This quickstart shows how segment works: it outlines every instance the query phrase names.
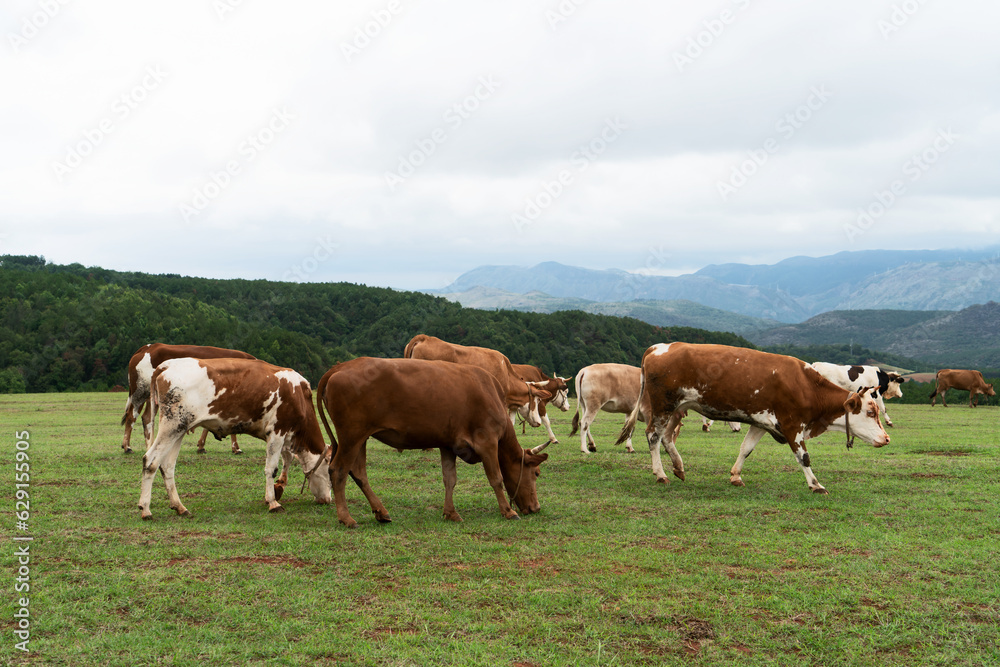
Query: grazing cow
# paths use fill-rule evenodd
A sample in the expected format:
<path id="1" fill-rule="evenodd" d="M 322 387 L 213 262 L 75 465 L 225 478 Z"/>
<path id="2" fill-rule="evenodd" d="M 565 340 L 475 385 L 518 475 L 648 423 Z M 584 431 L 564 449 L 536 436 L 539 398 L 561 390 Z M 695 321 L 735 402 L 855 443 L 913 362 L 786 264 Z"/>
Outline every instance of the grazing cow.
<path id="1" fill-rule="evenodd" d="M 544 399 L 539 401 L 538 406 L 539 416 L 548 433 L 549 439 L 547 444 L 557 444 L 558 440 L 552 430 L 550 421 L 546 413 L 546 405 L 550 403 L 564 412 L 569 411 L 568 387 L 567 382 L 570 378 L 555 377 L 551 378 L 535 366 L 523 364 L 512 364 L 512 368 L 521 380 L 552 393 L 552 398 L 548 400 Z M 527 406 L 522 406 L 517 413 L 522 419 L 527 420 Z"/>
<path id="2" fill-rule="evenodd" d="M 591 434 L 591 426 L 599 411 L 626 415 L 633 412 L 639 397 L 640 383 L 640 368 L 630 365 L 614 363 L 601 363 L 585 367 L 576 374 L 575 383 L 578 399 L 577 411 L 574 416 L 570 435 L 574 435 L 579 428 L 581 435 L 581 451 L 585 453 L 597 451 L 596 444 Z M 645 421 L 648 414 L 648 400 L 645 400 L 638 415 L 639 421 Z M 625 447 L 628 452 L 634 452 L 630 436 Z"/>
<path id="3" fill-rule="evenodd" d="M 902 376 L 894 372 L 887 372 L 875 366 L 865 365 L 840 365 L 824 362 L 816 362 L 809 365 L 833 383 L 849 391 L 858 391 L 865 386 L 874 388 L 874 396 L 880 411 L 885 417 L 886 426 L 894 427 L 885 407 L 884 400 L 903 396 L 899 385 L 906 380 Z"/>
<path id="4" fill-rule="evenodd" d="M 552 395 L 547 391 L 527 383 L 517 376 L 507 356 L 493 349 L 455 344 L 424 334 L 418 334 L 408 342 L 404 350 L 404 358 L 409 359 L 439 360 L 476 366 L 488 371 L 498 380 L 504 393 L 505 401 L 513 423 L 513 413 L 525 409 L 526 419 L 531 426 L 536 427 L 542 423 L 538 408 L 539 400 L 549 399 Z"/>
<path id="5" fill-rule="evenodd" d="M 155 368 L 168 359 L 187 357 L 204 359 L 219 358 L 255 359 L 252 355 L 236 350 L 207 346 L 181 345 L 171 345 L 156 343 L 144 345 L 131 357 L 128 368 L 129 393 L 123 418 L 121 424 L 125 426 L 122 448 L 124 453 L 131 453 L 130 440 L 134 422 L 137 420 L 141 411 L 145 444 L 147 449 L 152 440 L 151 412 L 149 408 L 150 392 L 150 382 Z M 242 453 L 234 435 L 232 439 L 232 450 L 234 454 Z M 198 453 L 204 453 L 205 432 L 198 443 Z"/>
<path id="6" fill-rule="evenodd" d="M 345 490 L 348 474 L 362 490 L 378 522 L 390 522 L 389 514 L 369 485 L 366 470 L 366 441 L 370 436 L 401 451 L 405 449 L 439 448 L 445 488 L 444 517 L 453 521 L 461 521 L 451 498 L 457 479 L 456 456 L 471 464 L 481 462 L 504 518 L 519 519 L 504 495 L 504 488 L 523 513 L 540 511 L 535 488 L 540 465 L 549 456 L 522 449 L 509 419 L 500 381 L 478 367 L 441 361 L 369 358 L 362 357 L 334 366 L 322 377 L 317 388 L 319 411 L 334 452 L 329 468 L 339 521 L 351 529 L 358 524 L 348 513 Z M 336 437 L 324 413 L 324 407 L 334 425 Z"/>
<path id="7" fill-rule="evenodd" d="M 955 389 L 970 392 L 969 401 L 969 407 L 978 407 L 978 394 L 989 396 L 995 396 L 995 390 L 993 386 L 985 381 L 980 371 L 972 370 L 941 369 L 936 373 L 936 389 L 930 394 L 932 408 L 935 404 L 937 395 L 940 394 L 943 406 L 947 407 L 945 396 L 948 389 Z"/>
<path id="8" fill-rule="evenodd" d="M 153 479 L 158 468 L 164 477 L 171 507 L 180 515 L 191 515 L 181 502 L 174 479 L 175 466 L 183 436 L 190 429 L 201 425 L 218 437 L 236 433 L 245 433 L 266 441 L 265 482 L 265 499 L 271 512 L 283 510 L 277 499 L 274 478 L 278 475 L 280 458 L 287 466 L 293 459 L 298 459 L 306 473 L 310 488 L 318 503 L 329 503 L 331 499 L 329 478 L 325 446 L 312 403 L 310 384 L 294 370 L 278 367 L 259 360 L 178 358 L 162 362 L 153 373 L 151 384 L 152 413 L 161 412 L 156 437 L 144 456 L 139 507 L 143 519 L 151 519 L 150 504 Z"/>
<path id="9" fill-rule="evenodd" d="M 746 423 L 750 426 L 730 475 L 732 485 L 743 486 L 741 473 L 744 462 L 764 433 L 769 433 L 780 443 L 788 443 L 812 490 L 818 493 L 827 493 L 811 470 L 805 440 L 830 430 L 847 431 L 849 447 L 855 435 L 879 448 L 891 441 L 879 422 L 877 405 L 867 389 L 861 392 L 849 392 L 827 380 L 801 360 L 791 357 L 720 345 L 701 345 L 676 342 L 654 345 L 646 350 L 642 359 L 640 397 L 649 401 L 646 432 L 654 473 L 660 482 L 668 482 L 660 461 L 659 444 L 663 442 L 672 460 L 674 476 L 684 480 L 683 462 L 675 446 L 676 428 L 685 411 L 690 409 L 710 418 Z M 618 439 L 619 444 L 633 433 L 639 410 L 633 409 Z"/>

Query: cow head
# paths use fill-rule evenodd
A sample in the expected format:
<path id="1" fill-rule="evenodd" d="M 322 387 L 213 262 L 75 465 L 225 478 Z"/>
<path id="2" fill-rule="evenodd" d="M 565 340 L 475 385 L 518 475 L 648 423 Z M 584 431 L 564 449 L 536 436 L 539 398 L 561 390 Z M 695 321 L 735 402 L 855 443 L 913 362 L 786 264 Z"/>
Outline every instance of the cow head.
<path id="1" fill-rule="evenodd" d="M 891 372 L 887 374 L 888 376 L 888 384 L 883 394 L 883 399 L 900 398 L 903 396 L 900 388 L 901 383 L 905 382 L 905 378 L 894 372 Z"/>
<path id="2" fill-rule="evenodd" d="M 512 463 L 503 473 L 503 481 L 512 502 L 521 513 L 528 514 L 540 512 L 540 505 L 537 498 L 536 481 L 540 474 L 540 464 L 549 458 L 547 453 L 536 454 L 529 450 L 522 450 L 522 458 Z"/>
<path id="3" fill-rule="evenodd" d="M 993 386 L 990 382 L 985 382 L 985 395 L 991 396 L 995 396 L 996 394 L 995 390 Z"/>
<path id="4" fill-rule="evenodd" d="M 532 382 L 526 382 L 528 397 L 527 402 L 518 408 L 518 413 L 533 427 L 539 427 L 542 423 L 541 416 L 539 410 L 540 402 L 552 399 L 553 393 L 541 388 Z"/>
<path id="5" fill-rule="evenodd" d="M 332 484 L 329 466 L 332 456 L 332 449 L 328 446 L 323 454 L 314 460 L 312 454 L 305 454 L 302 458 L 303 467 L 310 489 L 317 503 L 329 505 L 332 501 Z"/>
<path id="6" fill-rule="evenodd" d="M 568 381 L 572 378 L 565 378 L 557 376 L 553 379 L 556 384 L 556 390 L 550 403 L 562 411 L 565 412 L 569 411 L 570 405 L 568 396 L 569 392 Z"/>
<path id="7" fill-rule="evenodd" d="M 890 439 L 886 433 L 879 419 L 879 409 L 876 401 L 874 388 L 866 387 L 856 392 L 851 392 L 843 405 L 845 412 L 843 417 L 837 419 L 834 423 L 843 426 L 847 433 L 849 447 L 855 435 L 878 448 L 889 443 Z"/>

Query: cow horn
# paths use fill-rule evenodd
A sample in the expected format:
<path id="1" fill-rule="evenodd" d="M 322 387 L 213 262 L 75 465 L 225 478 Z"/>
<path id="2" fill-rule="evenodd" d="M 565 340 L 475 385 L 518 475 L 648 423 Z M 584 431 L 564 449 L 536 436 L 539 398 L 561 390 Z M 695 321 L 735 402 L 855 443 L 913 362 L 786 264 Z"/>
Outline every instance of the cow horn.
<path id="1" fill-rule="evenodd" d="M 530 453 L 536 455 L 542 452 L 551 442 L 547 440 L 547 442 L 530 449 Z"/>

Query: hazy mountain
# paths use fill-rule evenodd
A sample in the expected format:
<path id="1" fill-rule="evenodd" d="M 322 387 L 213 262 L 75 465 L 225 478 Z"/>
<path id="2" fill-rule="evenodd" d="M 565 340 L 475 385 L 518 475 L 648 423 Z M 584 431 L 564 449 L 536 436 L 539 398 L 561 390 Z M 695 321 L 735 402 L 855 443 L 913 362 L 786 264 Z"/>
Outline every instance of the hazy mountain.
<path id="1" fill-rule="evenodd" d="M 464 292 L 440 294 L 445 298 L 459 303 L 463 306 L 488 310 L 497 308 L 530 312 L 549 313 L 565 310 L 580 310 L 592 313 L 634 318 L 658 326 L 683 326 L 701 328 L 714 331 L 726 331 L 741 334 L 781 325 L 777 320 L 752 317 L 709 307 L 687 300 L 658 301 L 650 300 L 623 302 L 601 302 L 571 297 L 556 297 L 540 292 L 520 294 L 490 287 L 474 287 Z"/>
<path id="2" fill-rule="evenodd" d="M 1000 300 L 1000 248 L 973 251 L 866 251 L 844 252 L 824 257 L 793 257 L 773 265 L 724 264 L 708 266 L 693 274 L 673 277 L 634 274 L 614 269 L 594 270 L 548 262 L 532 267 L 484 266 L 465 273 L 451 285 L 435 294 L 460 294 L 481 286 L 509 293 L 591 301 L 620 303 L 638 300 L 669 301 L 685 300 L 746 316 L 796 323 L 825 311 L 856 309 L 958 310 L 977 303 Z M 482 294 L 476 307 L 512 307 L 489 302 Z M 510 301 L 509 294 L 497 298 Z"/>
<path id="3" fill-rule="evenodd" d="M 764 331 L 745 335 L 756 345 L 783 345 L 854 344 L 940 365 L 962 365 L 975 368 L 1000 368 L 1000 303 L 990 302 L 956 311 L 851 310 L 826 312 L 799 324 L 785 325 Z"/>

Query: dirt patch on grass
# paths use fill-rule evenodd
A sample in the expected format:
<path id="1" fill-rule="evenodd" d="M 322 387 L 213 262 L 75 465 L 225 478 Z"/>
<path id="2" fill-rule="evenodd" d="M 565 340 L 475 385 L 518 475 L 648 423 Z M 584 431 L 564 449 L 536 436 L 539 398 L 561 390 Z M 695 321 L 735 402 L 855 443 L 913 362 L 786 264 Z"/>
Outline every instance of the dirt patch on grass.
<path id="1" fill-rule="evenodd" d="M 924 454 L 931 456 L 958 457 L 970 456 L 972 452 L 961 450 L 932 450 L 928 451 L 918 452 Z"/>
<path id="2" fill-rule="evenodd" d="M 277 565 L 288 566 L 298 568 L 308 567 L 312 564 L 292 556 L 257 556 L 249 557 L 245 556 L 243 557 L 231 557 L 223 559 L 219 562 Z"/>
<path id="3" fill-rule="evenodd" d="M 916 478 L 924 479 L 943 478 L 953 478 L 953 476 L 949 475 L 933 473 L 912 473 L 909 477 Z"/>

